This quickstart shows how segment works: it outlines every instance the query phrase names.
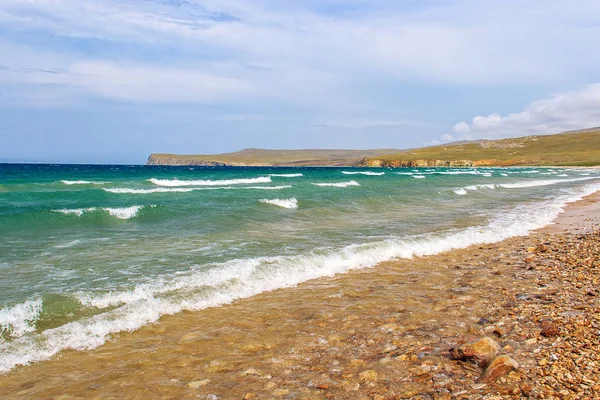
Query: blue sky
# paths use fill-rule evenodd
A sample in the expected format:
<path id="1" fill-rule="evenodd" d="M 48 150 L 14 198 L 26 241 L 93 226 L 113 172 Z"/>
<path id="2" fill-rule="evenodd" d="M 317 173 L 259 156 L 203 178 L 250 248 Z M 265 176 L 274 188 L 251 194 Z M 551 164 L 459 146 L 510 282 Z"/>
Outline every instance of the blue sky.
<path id="1" fill-rule="evenodd" d="M 247 147 L 282 149 L 305 148 L 407 148 L 464 139 L 506 137 L 549 133 L 600 125 L 600 2 L 593 0 L 502 0 L 420 0 L 53 0 L 1 0 L 0 9 L 0 159 L 60 162 L 95 162 L 143 163 L 150 152 L 201 154 L 235 151 Z"/>

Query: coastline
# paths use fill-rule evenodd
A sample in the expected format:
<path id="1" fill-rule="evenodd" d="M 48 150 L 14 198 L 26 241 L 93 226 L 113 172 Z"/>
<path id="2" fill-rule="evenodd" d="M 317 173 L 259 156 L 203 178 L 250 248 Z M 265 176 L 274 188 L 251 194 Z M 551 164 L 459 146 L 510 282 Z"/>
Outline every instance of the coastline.
<path id="1" fill-rule="evenodd" d="M 511 238 L 496 244 L 482 245 L 412 260 L 394 260 L 370 268 L 306 282 L 296 287 L 265 293 L 222 307 L 164 317 L 159 323 L 129 334 L 125 333 L 93 351 L 64 352 L 51 360 L 18 369 L 0 377 L 0 389 L 7 398 L 200 398 L 223 399 L 302 398 L 379 399 L 412 397 L 431 398 L 474 397 L 490 393 L 508 397 L 538 395 L 566 397 L 580 393 L 555 377 L 559 372 L 549 374 L 557 383 L 546 389 L 545 376 L 535 378 L 539 369 L 552 363 L 538 364 L 551 357 L 550 349 L 566 337 L 544 338 L 540 336 L 540 321 L 544 319 L 560 320 L 562 332 L 599 323 L 586 320 L 591 306 L 598 310 L 597 295 L 591 296 L 585 292 L 597 282 L 597 275 L 584 276 L 581 281 L 565 281 L 548 258 L 575 244 L 582 245 L 584 232 L 594 240 L 593 226 L 600 225 L 600 192 L 596 193 L 569 205 L 554 224 L 524 237 Z M 448 358 L 448 350 L 486 336 L 495 337 L 503 347 L 503 351 L 521 365 L 508 376 L 488 384 L 477 382 L 482 371 L 478 366 Z M 546 303 L 550 292 L 584 296 L 571 312 L 565 316 L 553 309 L 566 295 Z M 577 384 L 583 393 L 596 393 L 600 386 L 584 382 Z M 541 243 L 552 251 L 537 251 Z"/>

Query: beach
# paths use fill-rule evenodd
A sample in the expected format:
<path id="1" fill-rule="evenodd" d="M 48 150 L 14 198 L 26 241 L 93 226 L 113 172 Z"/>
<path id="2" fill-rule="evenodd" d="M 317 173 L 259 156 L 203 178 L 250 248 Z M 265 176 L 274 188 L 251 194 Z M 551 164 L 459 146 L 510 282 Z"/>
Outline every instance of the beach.
<path id="1" fill-rule="evenodd" d="M 0 391 L 6 399 L 42 398 L 75 399 L 171 398 L 176 399 L 392 399 L 409 398 L 436 399 L 469 398 L 595 398 L 600 392 L 600 361 L 596 357 L 599 348 L 598 253 L 600 237 L 593 227 L 599 224 L 599 197 L 598 192 L 568 206 L 552 226 L 523 236 L 429 256 L 383 262 L 374 267 L 311 280 L 295 287 L 265 292 L 224 306 L 162 317 L 159 322 L 130 333 L 121 333 L 105 344 L 90 351 L 64 351 L 47 361 L 17 368 L 0 377 Z M 462 348 L 487 336 L 499 344 L 498 354 L 507 356 L 515 365 L 493 381 L 482 381 L 483 368 L 470 361 L 452 359 L 449 349 Z"/>

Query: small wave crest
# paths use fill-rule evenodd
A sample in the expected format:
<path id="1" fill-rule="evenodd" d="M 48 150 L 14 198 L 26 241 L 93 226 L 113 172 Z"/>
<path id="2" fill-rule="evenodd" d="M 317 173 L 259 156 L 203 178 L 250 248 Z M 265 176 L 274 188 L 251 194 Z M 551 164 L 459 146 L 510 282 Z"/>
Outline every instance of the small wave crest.
<path id="1" fill-rule="evenodd" d="M 60 182 L 67 185 L 100 185 L 108 183 L 106 182 L 95 181 L 79 180 L 61 180 Z"/>
<path id="2" fill-rule="evenodd" d="M 385 175 L 385 172 L 364 171 L 363 171 L 342 171 L 342 174 L 349 175 L 356 175 L 375 176 L 380 176 Z"/>
<path id="3" fill-rule="evenodd" d="M 158 186 L 172 187 L 187 186 L 223 186 L 245 184 L 268 183 L 272 182 L 270 175 L 265 177 L 219 180 L 190 180 L 168 179 L 163 179 L 151 178 L 147 180 Z"/>
<path id="4" fill-rule="evenodd" d="M 289 174 L 271 174 L 268 176 L 275 177 L 284 177 L 288 178 L 299 177 L 305 176 L 301 173 L 291 173 Z"/>
<path id="5" fill-rule="evenodd" d="M 262 199 L 258 201 L 262 203 L 273 205 L 288 209 L 297 209 L 298 207 L 298 202 L 296 198 L 292 198 L 288 199 Z"/>
<path id="6" fill-rule="evenodd" d="M 353 186 L 360 186 L 360 184 L 353 180 L 352 181 L 344 182 L 323 183 L 313 183 L 311 184 L 317 186 L 322 187 L 332 187 L 343 188 Z"/>
<path id="7" fill-rule="evenodd" d="M 136 205 L 135 206 L 125 207 L 120 208 L 104 207 L 95 207 L 75 209 L 63 209 L 51 210 L 54 212 L 61 213 L 67 215 L 75 215 L 80 217 L 87 213 L 98 212 L 107 212 L 109 215 L 119 219 L 130 219 L 136 217 L 139 211 L 146 206 Z M 155 205 L 152 205 L 148 207 L 155 207 Z"/>

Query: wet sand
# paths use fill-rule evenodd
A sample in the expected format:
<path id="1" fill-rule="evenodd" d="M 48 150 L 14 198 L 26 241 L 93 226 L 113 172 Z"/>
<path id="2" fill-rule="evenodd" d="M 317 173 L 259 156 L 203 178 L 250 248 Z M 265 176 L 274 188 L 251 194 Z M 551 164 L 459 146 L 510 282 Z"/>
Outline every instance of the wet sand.
<path id="1" fill-rule="evenodd" d="M 512 238 L 497 244 L 484 245 L 417 259 L 388 261 L 375 267 L 328 278 L 312 280 L 295 288 L 279 290 L 234 302 L 232 305 L 161 318 L 160 323 L 117 336 L 111 342 L 91 351 L 67 351 L 45 362 L 22 367 L 0 377 L 0 396 L 7 399 L 380 399 L 421 398 L 421 399 L 488 398 L 593 398 L 600 393 L 598 343 L 589 333 L 599 332 L 598 263 L 600 237 L 592 228 L 600 225 L 600 193 L 569 206 L 553 225 L 527 237 Z M 483 369 L 471 362 L 452 360 L 447 350 L 490 336 L 501 345 L 501 351 L 520 365 L 506 376 L 484 384 L 479 379 Z M 568 354 L 575 354 L 585 368 L 582 371 L 564 372 L 572 366 L 565 361 L 576 357 L 556 353 L 567 342 Z M 554 337 L 540 336 L 542 320 L 557 324 L 559 334 Z M 571 351 L 580 344 L 579 354 Z"/>

